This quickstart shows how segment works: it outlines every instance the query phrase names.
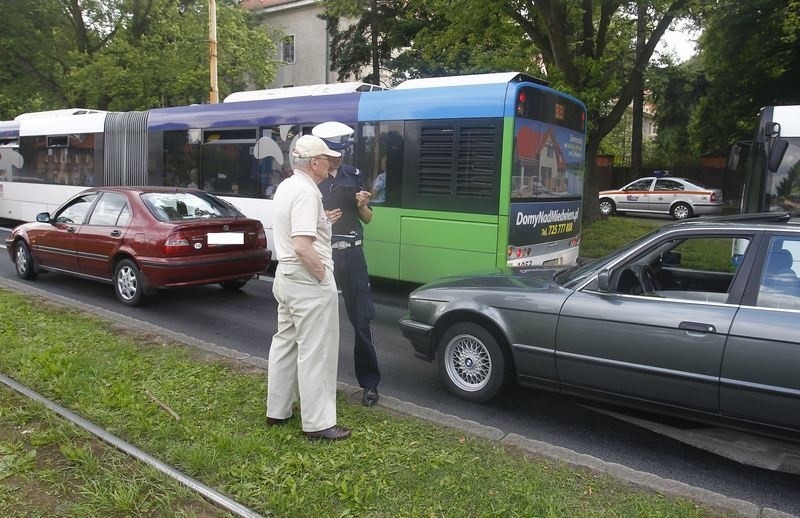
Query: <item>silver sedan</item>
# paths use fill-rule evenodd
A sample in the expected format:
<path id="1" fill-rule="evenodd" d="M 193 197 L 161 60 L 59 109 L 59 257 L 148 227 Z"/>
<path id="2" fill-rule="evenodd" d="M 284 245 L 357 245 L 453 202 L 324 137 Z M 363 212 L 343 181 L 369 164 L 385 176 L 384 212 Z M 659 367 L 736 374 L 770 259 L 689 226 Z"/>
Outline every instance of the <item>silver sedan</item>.
<path id="1" fill-rule="evenodd" d="M 770 214 L 695 219 L 664 226 L 610 255 L 584 265 L 562 270 L 535 268 L 484 275 L 447 278 L 427 284 L 409 295 L 409 314 L 399 325 L 418 357 L 437 362 L 443 382 L 455 395 L 470 401 L 487 401 L 513 383 L 615 402 L 644 409 L 747 428 L 752 426 L 769 433 L 788 432 L 800 439 L 800 263 L 800 222 Z"/>

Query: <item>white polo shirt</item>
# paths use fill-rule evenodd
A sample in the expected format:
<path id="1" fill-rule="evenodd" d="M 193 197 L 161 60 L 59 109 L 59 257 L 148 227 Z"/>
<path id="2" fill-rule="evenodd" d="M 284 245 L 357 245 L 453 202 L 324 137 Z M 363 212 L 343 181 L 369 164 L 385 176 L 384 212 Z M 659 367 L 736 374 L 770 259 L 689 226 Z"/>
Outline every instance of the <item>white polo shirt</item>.
<path id="1" fill-rule="evenodd" d="M 310 176 L 302 171 L 295 169 L 293 175 L 279 184 L 273 198 L 273 238 L 278 261 L 285 264 L 301 264 L 294 250 L 292 236 L 309 236 L 313 238 L 313 246 L 324 266 L 332 270 L 333 266 L 331 243 L 331 225 L 325 214 L 320 190 Z"/>

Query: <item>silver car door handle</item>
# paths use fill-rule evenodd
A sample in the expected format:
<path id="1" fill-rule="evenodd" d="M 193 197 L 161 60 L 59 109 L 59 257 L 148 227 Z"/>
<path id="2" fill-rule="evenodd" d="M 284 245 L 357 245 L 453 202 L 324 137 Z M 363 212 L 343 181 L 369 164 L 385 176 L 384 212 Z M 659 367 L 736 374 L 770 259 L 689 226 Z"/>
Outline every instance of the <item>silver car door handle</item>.
<path id="1" fill-rule="evenodd" d="M 75 227 L 67 227 L 67 232 L 72 233 L 76 232 L 75 231 Z"/>
<path id="2" fill-rule="evenodd" d="M 679 324 L 679 329 L 688 331 L 704 333 L 715 333 L 715 328 L 713 325 L 701 323 L 691 322 L 684 321 Z"/>
<path id="3" fill-rule="evenodd" d="M 114 230 L 110 232 L 110 236 L 115 237 L 119 237 L 121 234 L 122 233 L 118 230 Z"/>

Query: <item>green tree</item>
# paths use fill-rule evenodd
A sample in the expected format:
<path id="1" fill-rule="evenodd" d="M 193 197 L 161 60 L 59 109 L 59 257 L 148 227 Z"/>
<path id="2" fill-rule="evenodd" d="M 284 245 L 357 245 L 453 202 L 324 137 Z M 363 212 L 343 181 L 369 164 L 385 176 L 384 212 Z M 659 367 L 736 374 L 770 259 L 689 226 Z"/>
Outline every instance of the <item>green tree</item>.
<path id="1" fill-rule="evenodd" d="M 0 0 L 0 11 L 7 16 L 0 42 L 5 58 L 0 66 L 0 76 L 4 81 L 4 99 L 0 98 L 3 118 L 10 118 L 20 112 L 76 106 L 112 110 L 131 110 L 207 101 L 209 85 L 208 58 L 208 16 L 206 0 L 43 0 L 23 3 L 12 0 Z M 251 84 L 260 85 L 268 83 L 274 75 L 274 44 L 264 31 L 251 23 L 247 15 L 232 2 L 226 1 L 217 5 L 218 37 L 218 76 L 221 96 Z"/>
<path id="2" fill-rule="evenodd" d="M 705 29 L 700 39 L 701 55 L 709 84 L 707 92 L 700 99 L 689 125 L 690 138 L 701 150 L 724 148 L 737 139 L 750 138 L 755 118 L 759 108 L 768 105 L 800 103 L 800 90 L 797 79 L 800 75 L 800 0 L 751 0 L 744 2 L 733 0 L 719 0 L 707 7 Z"/>
<path id="3" fill-rule="evenodd" d="M 686 163 L 695 162 L 703 152 L 708 151 L 697 146 L 691 138 L 688 130 L 692 114 L 696 108 L 699 100 L 707 91 L 707 81 L 701 59 L 696 57 L 688 61 L 677 65 L 671 63 L 666 66 L 654 68 L 648 76 L 648 88 L 651 92 L 651 98 L 656 107 L 654 121 L 658 128 L 658 132 L 655 138 L 655 159 L 666 166 L 676 163 Z"/>
<path id="4" fill-rule="evenodd" d="M 416 0 L 418 16 L 427 18 L 415 35 L 410 47 L 397 50 L 395 62 L 397 68 L 396 79 L 428 77 L 483 73 L 514 70 L 541 75 L 530 41 L 521 26 L 508 16 L 494 2 L 445 2 L 441 0 Z"/>
<path id="5" fill-rule="evenodd" d="M 318 17 L 325 21 L 330 38 L 330 54 L 332 70 L 336 71 L 339 82 L 350 76 L 360 79 L 364 68 L 369 68 L 370 72 L 363 77 L 364 81 L 374 84 L 380 84 L 383 77 L 391 76 L 397 69 L 395 62 L 397 50 L 408 46 L 416 34 L 431 15 L 424 11 L 424 3 L 404 0 L 323 0 L 324 12 Z"/>

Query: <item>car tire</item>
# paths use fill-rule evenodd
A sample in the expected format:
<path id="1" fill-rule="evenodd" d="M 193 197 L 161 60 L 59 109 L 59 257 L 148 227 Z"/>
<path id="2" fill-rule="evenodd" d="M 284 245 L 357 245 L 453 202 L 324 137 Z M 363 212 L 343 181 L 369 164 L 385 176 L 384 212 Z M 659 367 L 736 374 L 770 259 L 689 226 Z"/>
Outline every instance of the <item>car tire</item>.
<path id="1" fill-rule="evenodd" d="M 238 279 L 225 281 L 218 283 L 222 288 L 227 291 L 235 291 L 240 289 L 245 286 L 249 279 L 245 278 L 246 279 Z"/>
<path id="2" fill-rule="evenodd" d="M 19 277 L 26 280 L 32 280 L 36 278 L 38 274 L 30 249 L 26 243 L 20 239 L 15 245 L 15 262 L 16 272 Z"/>
<path id="3" fill-rule="evenodd" d="M 611 216 L 616 212 L 616 208 L 614 203 L 611 199 L 607 198 L 602 198 L 599 203 L 600 213 L 604 216 Z"/>
<path id="4" fill-rule="evenodd" d="M 116 266 L 114 274 L 113 283 L 116 296 L 121 303 L 128 306 L 137 306 L 142 300 L 146 290 L 144 278 L 136 264 L 131 259 L 122 259 Z"/>
<path id="5" fill-rule="evenodd" d="M 692 217 L 693 213 L 692 209 L 687 203 L 679 202 L 672 206 L 670 213 L 674 220 L 682 220 L 687 219 Z"/>
<path id="6" fill-rule="evenodd" d="M 453 325 L 446 330 L 439 341 L 437 352 L 437 361 L 441 377 L 450 391 L 462 399 L 474 402 L 486 402 L 502 392 L 507 386 L 511 375 L 510 362 L 501 346 L 492 334 L 483 327 L 473 323 L 462 322 Z"/>

